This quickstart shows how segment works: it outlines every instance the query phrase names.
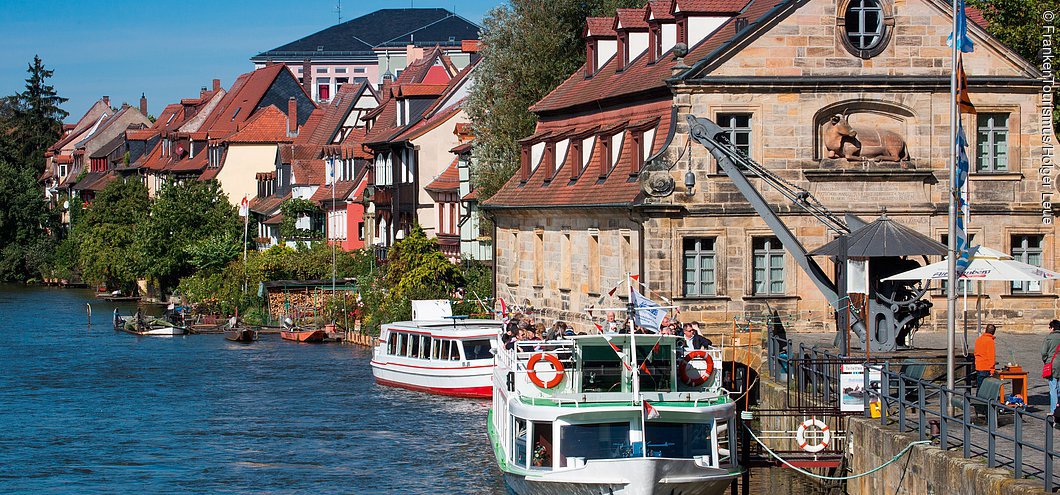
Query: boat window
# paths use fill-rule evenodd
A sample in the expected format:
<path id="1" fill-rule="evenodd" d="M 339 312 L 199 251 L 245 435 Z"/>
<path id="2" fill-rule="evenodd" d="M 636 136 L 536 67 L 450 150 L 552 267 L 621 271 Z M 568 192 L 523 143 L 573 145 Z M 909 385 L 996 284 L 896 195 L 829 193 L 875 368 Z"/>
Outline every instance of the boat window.
<path id="1" fill-rule="evenodd" d="M 450 341 L 450 351 L 448 355 L 450 360 L 460 360 L 460 352 L 459 347 L 455 341 Z"/>
<path id="2" fill-rule="evenodd" d="M 627 458 L 632 456 L 633 450 L 629 440 L 630 426 L 629 422 L 615 423 L 576 425 L 563 426 L 561 432 L 560 451 L 564 457 L 561 463 L 561 467 L 574 466 L 585 460 Z"/>
<path id="3" fill-rule="evenodd" d="M 524 419 L 513 417 L 514 421 L 513 436 L 513 454 L 512 459 L 515 464 L 523 467 L 527 467 L 527 425 Z"/>
<path id="4" fill-rule="evenodd" d="M 488 339 L 481 339 L 479 340 L 468 340 L 462 341 L 464 353 L 467 360 L 492 359 L 493 355 L 489 352 L 491 347 L 490 340 Z"/>
<path id="5" fill-rule="evenodd" d="M 405 356 L 409 355 L 408 354 L 407 350 L 408 344 L 408 335 L 404 333 L 399 333 L 399 352 L 394 354 Z"/>
<path id="6" fill-rule="evenodd" d="M 622 362 L 613 349 L 608 346 L 598 346 L 583 346 L 582 351 L 582 391 L 587 392 L 617 392 L 622 391 L 622 377 L 623 369 Z"/>
<path id="7" fill-rule="evenodd" d="M 658 349 L 653 349 L 655 344 L 643 345 L 637 344 L 637 360 L 644 365 L 640 372 L 640 390 L 645 391 L 670 391 L 672 387 L 671 377 L 672 369 L 671 359 L 673 352 L 670 345 L 659 344 Z M 645 367 L 648 373 L 643 372 Z"/>
<path id="8" fill-rule="evenodd" d="M 441 346 L 444 341 L 439 339 L 433 339 L 431 349 L 431 360 L 438 360 L 440 351 L 441 350 Z"/>
<path id="9" fill-rule="evenodd" d="M 537 467 L 552 468 L 552 461 L 553 446 L 552 439 L 552 422 L 532 422 L 534 443 L 531 458 L 532 466 Z"/>
<path id="10" fill-rule="evenodd" d="M 395 333 L 390 333 L 388 337 L 388 354 L 393 355 L 397 354 L 398 344 L 398 335 Z"/>
<path id="11" fill-rule="evenodd" d="M 408 356 L 411 357 L 419 357 L 420 350 L 421 346 L 420 345 L 421 341 L 420 336 L 416 335 L 410 335 L 410 344 Z"/>
<path id="12" fill-rule="evenodd" d="M 428 359 L 430 350 L 432 338 L 429 336 L 425 335 L 420 337 L 421 343 L 418 355 L 419 358 Z"/>
<path id="13" fill-rule="evenodd" d="M 711 455 L 711 423 L 673 423 L 649 421 L 645 423 L 647 447 L 647 455 L 651 457 L 680 458 L 690 458 L 703 455 Z"/>

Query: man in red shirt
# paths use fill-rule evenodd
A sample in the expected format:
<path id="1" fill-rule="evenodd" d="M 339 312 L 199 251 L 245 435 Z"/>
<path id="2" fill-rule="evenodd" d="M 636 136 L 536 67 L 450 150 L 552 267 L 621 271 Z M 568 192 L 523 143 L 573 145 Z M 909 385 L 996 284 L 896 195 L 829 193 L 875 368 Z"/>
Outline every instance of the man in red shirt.
<path id="1" fill-rule="evenodd" d="M 985 378 L 993 375 L 995 369 L 996 359 L 996 350 L 995 337 L 996 327 L 992 324 L 987 324 L 985 331 L 975 342 L 974 347 L 975 366 L 976 372 L 977 386 L 981 385 Z"/>

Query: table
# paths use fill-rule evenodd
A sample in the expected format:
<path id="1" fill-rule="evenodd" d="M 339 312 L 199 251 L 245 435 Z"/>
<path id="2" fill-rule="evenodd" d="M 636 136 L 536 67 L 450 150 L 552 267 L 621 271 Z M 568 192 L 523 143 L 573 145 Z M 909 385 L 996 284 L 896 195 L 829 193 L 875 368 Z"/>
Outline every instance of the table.
<path id="1" fill-rule="evenodd" d="M 1004 403 L 1006 394 L 1004 382 L 1011 379 L 1012 385 L 1013 393 L 1020 395 L 1026 404 L 1028 400 L 1027 391 L 1028 377 L 1028 373 L 1018 366 L 1000 370 L 997 376 L 1002 382 L 999 401 Z"/>

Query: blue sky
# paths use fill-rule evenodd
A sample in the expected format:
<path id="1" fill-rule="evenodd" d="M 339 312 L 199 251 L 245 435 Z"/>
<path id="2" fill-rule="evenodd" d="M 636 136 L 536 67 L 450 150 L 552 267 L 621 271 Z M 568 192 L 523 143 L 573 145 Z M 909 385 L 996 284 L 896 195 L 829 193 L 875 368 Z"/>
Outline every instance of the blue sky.
<path id="1" fill-rule="evenodd" d="M 220 78 L 223 87 L 229 88 L 237 75 L 253 69 L 249 57 L 338 23 L 337 0 L 189 0 L 167 1 L 145 0 L 0 0 L 0 96 L 23 91 L 27 66 L 38 53 L 47 67 L 56 70 L 51 81 L 60 95 L 70 99 L 63 108 L 71 113 L 70 121 L 78 118 L 98 98 L 107 94 L 115 107 L 124 101 L 137 106 L 141 93 L 146 93 L 151 113 L 157 115 L 165 104 L 196 96 L 200 87 L 210 85 L 213 78 Z M 461 0 L 385 2 L 380 0 L 343 0 L 342 15 L 344 21 L 383 8 L 432 7 L 452 10 L 478 24 L 487 11 L 503 0 Z"/>

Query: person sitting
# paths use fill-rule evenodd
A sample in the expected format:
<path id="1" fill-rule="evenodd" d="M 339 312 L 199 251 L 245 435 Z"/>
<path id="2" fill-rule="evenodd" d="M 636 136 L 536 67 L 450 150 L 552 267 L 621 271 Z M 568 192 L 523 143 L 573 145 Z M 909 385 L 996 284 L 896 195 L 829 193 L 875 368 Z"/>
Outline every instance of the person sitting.
<path id="1" fill-rule="evenodd" d="M 683 328 L 684 344 L 686 351 L 691 350 L 699 350 L 706 349 L 711 346 L 711 342 L 697 332 L 692 323 L 685 323 Z"/>

